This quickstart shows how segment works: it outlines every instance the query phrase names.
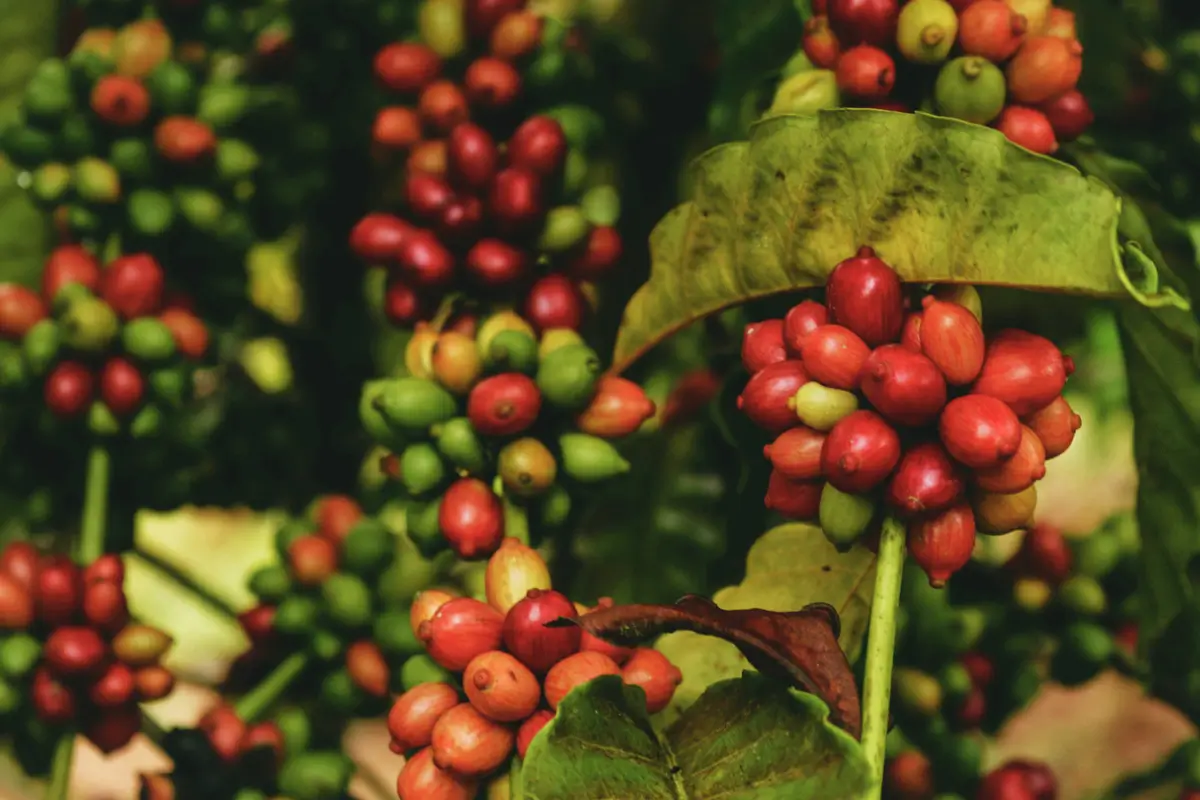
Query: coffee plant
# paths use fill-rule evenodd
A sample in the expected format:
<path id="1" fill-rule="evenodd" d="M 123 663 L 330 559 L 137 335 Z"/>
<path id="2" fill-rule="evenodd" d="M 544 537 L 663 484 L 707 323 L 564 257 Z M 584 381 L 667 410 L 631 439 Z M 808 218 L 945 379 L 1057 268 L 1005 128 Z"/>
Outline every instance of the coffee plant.
<path id="1" fill-rule="evenodd" d="M 1200 263 L 1196 254 L 1200 14 L 1178 0 L 49 0 L 7 4 L 0 24 L 0 580 L 0 795 L 20 778 L 49 800 L 91 796 L 112 779 L 141 800 L 578 800 L 671 798 L 969 800 L 1200 797 L 1200 736 L 1166 739 L 1132 771 L 1080 781 L 1080 768 L 1052 751 L 1010 757 L 999 741 L 1060 689 L 1130 681 L 1192 727 L 1200 716 Z M 261 553 L 236 557 L 163 517 L 187 521 L 263 530 Z M 1137 488 L 1128 504 L 1092 480 L 1117 469 L 1130 418 Z M 108 754 L 151 748 L 159 764 L 126 776 Z M 202 616 L 237 638 L 226 659 L 206 636 Z M 354 743 L 372 729 L 389 745 L 367 758 Z M 209 698 L 181 715 L 179 688 Z"/>

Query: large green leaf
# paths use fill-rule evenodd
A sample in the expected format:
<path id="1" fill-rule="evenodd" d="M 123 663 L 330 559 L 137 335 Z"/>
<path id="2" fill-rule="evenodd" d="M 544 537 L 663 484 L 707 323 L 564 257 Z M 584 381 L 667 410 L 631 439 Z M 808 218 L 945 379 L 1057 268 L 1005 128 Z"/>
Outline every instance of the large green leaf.
<path id="1" fill-rule="evenodd" d="M 867 628 L 874 571 L 874 554 L 862 547 L 840 555 L 816 526 L 794 522 L 774 528 L 758 539 L 749 552 L 745 579 L 738 585 L 720 590 L 712 597 L 719 607 L 729 610 L 760 608 L 772 611 L 794 611 L 816 601 L 833 605 L 841 617 L 840 645 L 853 661 L 860 648 Z M 684 678 L 665 714 L 670 718 L 690 707 L 714 683 L 734 677 L 753 668 L 734 645 L 723 640 L 689 632 L 664 635 L 656 646 L 682 670 Z"/>
<path id="2" fill-rule="evenodd" d="M 1027 287 L 1098 296 L 1125 296 L 1128 285 L 1116 240 L 1121 201 L 1105 185 L 1084 177 L 1075 168 L 1012 145 L 996 130 L 930 115 L 842 109 L 806 116 L 773 117 L 754 126 L 749 141 L 722 145 L 694 162 L 693 198 L 665 215 L 651 235 L 652 275 L 627 306 L 613 360 L 618 371 L 672 332 L 695 319 L 754 298 L 822 284 L 830 269 L 864 245 L 872 245 L 907 281 L 971 283 Z"/>
<path id="3" fill-rule="evenodd" d="M 660 735 L 646 714 L 642 690 L 623 685 L 618 677 L 603 677 L 573 691 L 560 705 L 554 720 L 533 740 L 521 770 L 525 800 L 595 800 L 621 798 L 676 800 L 812 800 L 854 797 L 870 785 L 870 769 L 857 742 L 827 722 L 828 708 L 814 696 L 790 692 L 785 686 L 753 674 L 712 686 L 689 711 Z"/>
<path id="4" fill-rule="evenodd" d="M 53 54 L 56 41 L 57 3 L 52 0 L 0 0 L 0 54 L 0 124 L 9 119 L 19 106 L 25 86 L 38 63 Z M 29 284 L 37 280 L 48 243 L 46 218 L 33 205 L 24 190 L 18 186 L 14 168 L 0 157 L 0 281 L 11 281 Z"/>

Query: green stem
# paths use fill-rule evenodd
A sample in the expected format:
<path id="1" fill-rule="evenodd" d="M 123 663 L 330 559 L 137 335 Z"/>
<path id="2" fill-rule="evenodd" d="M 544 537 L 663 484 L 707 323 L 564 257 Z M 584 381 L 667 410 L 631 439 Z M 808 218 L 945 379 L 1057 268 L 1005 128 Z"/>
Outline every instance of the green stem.
<path id="1" fill-rule="evenodd" d="M 874 589 L 869 626 L 864 679 L 863 705 L 862 746 L 875 776 L 874 787 L 863 796 L 863 800 L 878 800 L 881 795 L 889 712 L 897 613 L 905 551 L 906 528 L 902 522 L 889 517 L 884 523 L 879 543 Z"/>
<path id="2" fill-rule="evenodd" d="M 110 455 L 104 446 L 97 444 L 91 448 L 88 457 L 80 539 L 78 547 L 78 557 L 82 563 L 89 564 L 105 553 L 105 530 L 107 521 L 110 474 Z"/>
<path id="3" fill-rule="evenodd" d="M 280 664 L 259 684 L 235 703 L 234 709 L 240 719 L 247 723 L 255 722 L 282 695 L 308 664 L 308 653 L 298 652 L 291 655 Z"/>
<path id="4" fill-rule="evenodd" d="M 46 800 L 68 800 L 69 794 L 71 771 L 75 746 L 75 733 L 72 729 L 62 734 L 54 753 L 46 796 Z"/>

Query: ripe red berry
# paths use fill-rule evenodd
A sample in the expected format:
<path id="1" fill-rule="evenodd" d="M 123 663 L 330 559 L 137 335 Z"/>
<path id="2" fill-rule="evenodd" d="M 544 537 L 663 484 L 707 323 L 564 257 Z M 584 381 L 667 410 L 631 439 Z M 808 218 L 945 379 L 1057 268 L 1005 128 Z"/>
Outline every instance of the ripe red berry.
<path id="1" fill-rule="evenodd" d="M 1040 104 L 1038 108 L 1049 121 L 1058 141 L 1063 142 L 1073 141 L 1083 134 L 1094 121 L 1094 115 L 1086 98 L 1080 91 L 1073 89 Z"/>
<path id="2" fill-rule="evenodd" d="M 41 288 L 43 299 L 52 303 L 59 290 L 71 283 L 79 283 L 94 292 L 98 289 L 101 278 L 100 266 L 95 257 L 79 245 L 61 245 L 53 250 L 47 258 L 43 267 Z"/>
<path id="3" fill-rule="evenodd" d="M 578 284 L 568 277 L 559 273 L 550 273 L 540 278 L 531 286 L 525 299 L 522 315 L 538 332 L 558 328 L 564 328 L 578 331 L 582 327 L 587 309 L 587 301 Z"/>
<path id="4" fill-rule="evenodd" d="M 442 667 L 460 673 L 479 655 L 500 648 L 504 618 L 500 613 L 487 604 L 472 598 L 461 597 L 452 599 L 441 606 L 431 619 L 421 625 L 418 634 L 430 657 Z"/>
<path id="5" fill-rule="evenodd" d="M 107 303 L 125 320 L 154 314 L 161 307 L 164 288 L 164 275 L 161 267 L 151 254 L 139 253 L 119 257 L 110 262 L 103 271 L 99 296 Z"/>
<path id="6" fill-rule="evenodd" d="M 1045 581 L 1053 586 L 1059 585 L 1070 576 L 1073 563 L 1073 553 L 1066 539 L 1058 528 L 1045 524 L 1038 524 L 1030 528 L 1023 537 L 1020 548 L 1009 563 L 1010 568 L 1019 575 Z"/>
<path id="7" fill-rule="evenodd" d="M 770 476 L 763 506 L 790 520 L 804 521 L 817 519 L 819 510 L 821 493 L 826 483 L 822 480 L 795 480 L 787 478 L 776 468 Z"/>
<path id="8" fill-rule="evenodd" d="M 447 143 L 445 139 L 422 140 L 413 146 L 406 161 L 406 171 L 411 172 L 422 172 L 434 175 L 443 176 L 447 173 L 448 155 Z"/>
<path id="9" fill-rule="evenodd" d="M 783 338 L 784 322 L 778 318 L 757 322 L 753 322 L 746 325 L 743 331 L 741 351 L 742 364 L 749 373 L 754 374 L 767 366 L 787 359 Z"/>
<path id="10" fill-rule="evenodd" d="M 35 607 L 34 598 L 29 586 L 23 585 L 19 579 L 8 573 L 0 572 L 0 632 L 26 630 L 35 620 Z"/>
<path id="11" fill-rule="evenodd" d="M 75 718 L 77 705 L 75 696 L 69 688 L 53 676 L 47 667 L 43 666 L 36 669 L 33 676 L 31 691 L 33 708 L 38 718 L 50 724 L 65 724 Z"/>
<path id="12" fill-rule="evenodd" d="M 355 686 L 371 697 L 382 698 L 387 696 L 391 676 L 388 665 L 381 650 L 372 640 L 360 640 L 350 644 L 346 651 L 345 660 L 347 672 Z"/>
<path id="13" fill-rule="evenodd" d="M 438 77 L 442 68 L 441 58 L 431 49 L 421 43 L 390 43 L 378 51 L 373 62 L 373 68 L 376 79 L 384 88 L 394 92 L 411 94 L 416 93 Z"/>
<path id="14" fill-rule="evenodd" d="M 802 44 L 804 52 L 817 69 L 834 69 L 841 54 L 841 46 L 830 25 L 828 17 L 823 15 L 816 15 L 809 19 L 805 24 Z"/>
<path id="15" fill-rule="evenodd" d="M 489 52 L 495 57 L 508 61 L 517 61 L 532 54 L 541 43 L 543 22 L 538 13 L 532 11 L 524 10 L 506 14 L 492 31 L 489 43 Z"/>
<path id="16" fill-rule="evenodd" d="M 1008 329 L 996 334 L 988 344 L 982 371 L 972 386 L 973 393 L 995 397 L 1007 403 L 1018 416 L 1029 415 L 1045 407 L 1061 394 L 1069 371 L 1069 362 L 1052 342 L 1043 337 L 1022 330 Z"/>
<path id="17" fill-rule="evenodd" d="M 467 0 L 464 4 L 464 17 L 468 33 L 472 39 L 486 39 L 505 16 L 523 10 L 527 0 Z"/>
<path id="18" fill-rule="evenodd" d="M 46 308 L 40 297 L 28 288 L 13 283 L 0 283 L 0 339 L 20 340 L 29 329 L 46 316 Z"/>
<path id="19" fill-rule="evenodd" d="M 1076 431 L 1081 427 L 1082 421 L 1080 416 L 1073 411 L 1065 399 L 1060 396 L 1043 408 L 1023 418 L 1023 422 L 1035 433 L 1043 445 L 1046 459 L 1054 458 L 1067 450 L 1072 442 Z"/>
<path id="20" fill-rule="evenodd" d="M 460 703 L 458 691 L 448 683 L 433 682 L 420 684 L 407 691 L 395 700 L 387 716 L 387 727 L 392 740 L 390 745 L 394 751 L 400 753 L 428 746 L 431 740 L 433 727 L 442 714 Z"/>
<path id="21" fill-rule="evenodd" d="M 951 400 L 942 412 L 939 422 L 939 435 L 948 452 L 959 462 L 974 469 L 985 469 L 993 467 L 1014 456 L 1019 448 L 1021 439 L 1021 424 L 1013 410 L 996 398 L 978 394 L 970 394 Z"/>
<path id="22" fill-rule="evenodd" d="M 956 303 L 941 301 L 931 295 L 924 298 L 920 329 L 921 350 L 940 370 L 949 384 L 959 386 L 971 383 L 979 374 L 983 364 L 985 352 L 985 337 L 979 321 L 969 309 Z"/>
<path id="23" fill-rule="evenodd" d="M 108 582 L 95 582 L 84 586 L 81 606 L 83 618 L 89 625 L 106 634 L 114 634 L 126 625 L 130 619 L 126 596 L 121 585 Z"/>
<path id="24" fill-rule="evenodd" d="M 426 800 L 434 798 L 438 800 L 473 800 L 477 795 L 477 784 L 474 779 L 463 777 L 441 768 L 435 763 L 432 747 L 425 747 L 407 759 L 397 779 L 396 788 L 399 800 Z"/>
<path id="25" fill-rule="evenodd" d="M 489 194 L 488 205 L 491 213 L 502 230 L 509 232 L 525 231 L 536 225 L 542 218 L 544 211 L 541 183 L 537 175 L 531 171 L 518 167 L 508 167 L 495 174 Z"/>
<path id="26" fill-rule="evenodd" d="M 497 169 L 498 155 L 496 144 L 485 128 L 469 122 L 458 125 L 451 131 L 447 141 L 448 170 L 455 183 L 466 188 L 477 189 L 486 186 L 493 177 Z"/>
<path id="27" fill-rule="evenodd" d="M 418 102 L 418 112 L 423 122 L 432 130 L 442 134 L 447 133 L 455 127 L 469 119 L 469 109 L 466 97 L 458 86 L 451 81 L 442 79 L 428 84 L 421 93 Z"/>
<path id="28" fill-rule="evenodd" d="M 436 176 L 423 173 L 414 173 L 407 176 L 405 184 L 405 195 L 408 206 L 414 215 L 426 222 L 437 219 L 454 197 L 454 193 L 447 182 Z"/>
<path id="29" fill-rule="evenodd" d="M 603 653 L 592 651 L 584 651 L 568 657 L 554 665 L 547 673 L 544 684 L 544 691 L 547 702 L 552 709 L 556 709 L 563 699 L 575 688 L 603 675 L 621 675 L 621 668 L 613 659 Z"/>
<path id="30" fill-rule="evenodd" d="M 592 652 L 604 655 L 611 659 L 619 666 L 628 660 L 633 654 L 634 648 L 621 646 L 585 631 L 581 634 L 580 647 L 581 652 Z M 612 608 L 616 604 L 611 597 L 600 597 L 597 602 L 596 606 L 590 609 L 580 604 L 576 604 L 578 613 L 582 615 L 594 611 Z"/>
<path id="31" fill-rule="evenodd" d="M 451 484 L 442 497 L 438 513 L 439 526 L 443 536 L 460 557 L 468 559 L 486 557 L 497 550 L 504 537 L 504 512 L 499 499 L 487 484 L 475 478 L 462 478 Z"/>
<path id="32" fill-rule="evenodd" d="M 871 354 L 871 350 L 859 336 L 849 329 L 840 325 L 827 324 L 817 328 L 807 335 L 801 348 L 802 360 L 812 379 L 829 387 L 850 391 L 858 390 L 863 365 Z"/>
<path id="33" fill-rule="evenodd" d="M 1023 426 L 1020 446 L 1012 457 L 995 467 L 976 471 L 974 475 L 974 483 L 986 492 L 1005 494 L 1012 494 L 1024 491 L 1045 475 L 1045 450 L 1041 441 L 1030 428 Z"/>
<path id="34" fill-rule="evenodd" d="M 862 100 L 873 101 L 885 98 L 892 90 L 895 84 L 896 75 L 895 64 L 891 56 L 883 50 L 869 45 L 858 45 L 845 51 L 837 61 L 836 74 L 837 85 L 842 92 Z"/>
<path id="35" fill-rule="evenodd" d="M 871 347 L 896 341 L 904 321 L 903 290 L 901 280 L 894 270 L 879 258 L 871 247 L 863 246 L 855 256 L 839 263 L 828 277 L 826 287 L 828 315 L 830 321 L 848 328 L 859 336 Z"/>
<path id="36" fill-rule="evenodd" d="M 958 43 L 965 54 L 979 56 L 995 63 L 1006 61 L 1020 48 L 1024 40 L 1028 26 L 1026 18 L 1014 10 L 1003 0 L 978 0 L 960 12 Z"/>
<path id="37" fill-rule="evenodd" d="M 480 285 L 489 288 L 499 288 L 511 286 L 520 281 L 527 275 L 530 265 L 529 258 L 524 251 L 502 240 L 488 238 L 477 241 L 466 254 L 464 265 L 469 276 Z"/>
<path id="38" fill-rule="evenodd" d="M 464 196 L 452 199 L 442 211 L 437 226 L 438 235 L 445 241 L 453 245 L 465 242 L 474 241 L 483 223 L 484 213 L 483 205 L 479 199 L 473 196 Z"/>
<path id="39" fill-rule="evenodd" d="M 334 494 L 324 496 L 319 499 L 313 512 L 319 531 L 322 535 L 337 543 L 342 542 L 353 528 L 363 517 L 363 510 L 351 496 Z"/>
<path id="40" fill-rule="evenodd" d="M 803 384 L 809 381 L 809 374 L 800 360 L 788 360 L 769 365 L 752 376 L 737 399 L 737 407 L 755 424 L 771 433 L 780 433 L 797 424 L 798 420 L 794 412 L 789 406 L 789 402 Z"/>
<path id="41" fill-rule="evenodd" d="M 887 762 L 884 773 L 884 786 L 888 796 L 901 800 L 927 800 L 934 796 L 935 786 L 932 764 L 926 756 L 918 750 L 906 750 Z"/>
<path id="42" fill-rule="evenodd" d="M 639 384 L 614 376 L 602 376 L 597 384 L 594 396 L 588 405 L 576 418 L 576 426 L 581 432 L 604 438 L 619 438 L 633 434 L 649 419 L 654 415 L 656 407 Z"/>
<path id="43" fill-rule="evenodd" d="M 393 215 L 379 212 L 366 215 L 355 225 L 350 234 L 350 247 L 357 257 L 367 262 L 387 264 L 397 259 L 403 242 L 415 229 L 411 224 Z"/>
<path id="44" fill-rule="evenodd" d="M 595 281 L 608 275 L 623 255 L 623 244 L 620 235 L 615 228 L 604 226 L 594 226 L 590 230 L 582 248 L 578 250 L 568 263 L 567 268 L 570 274 L 577 279 Z"/>
<path id="45" fill-rule="evenodd" d="M 499 109 L 508 107 L 520 96 L 522 87 L 521 75 L 513 65 L 501 59 L 489 57 L 481 57 L 472 62 L 467 68 L 463 78 L 465 94 L 472 106 L 488 109 Z"/>
<path id="46" fill-rule="evenodd" d="M 56 676 L 66 679 L 70 679 L 94 674 L 101 668 L 108 653 L 107 645 L 97 632 L 91 628 L 78 626 L 63 626 L 53 630 L 45 642 L 43 656 L 46 664 Z"/>
<path id="47" fill-rule="evenodd" d="M 1058 145 L 1051 123 L 1044 113 L 1033 108 L 1015 105 L 1006 107 L 993 123 L 994 127 L 1001 132 L 1013 143 L 1039 154 L 1048 155 L 1057 151 Z"/>
<path id="48" fill-rule="evenodd" d="M 427 310 L 420 294 L 407 282 L 397 279 L 390 279 L 385 290 L 383 311 L 388 321 L 394 325 L 403 327 L 414 323 L 426 317 Z"/>
<path id="49" fill-rule="evenodd" d="M 288 548 L 288 562 L 293 578 L 303 586 L 316 586 L 322 583 L 336 571 L 338 566 L 338 552 L 335 544 L 327 538 L 314 534 L 308 534 L 295 539 Z"/>
<path id="50" fill-rule="evenodd" d="M 544 116 L 533 116 L 524 121 L 516 130 L 507 143 L 506 156 L 510 166 L 529 171 L 541 177 L 547 177 L 556 174 L 564 164 L 568 146 L 566 136 L 560 124 L 554 119 Z"/>
<path id="51" fill-rule="evenodd" d="M 377 113 L 371 129 L 371 141 L 379 147 L 392 152 L 407 152 L 420 142 L 422 134 L 421 120 L 416 110 L 406 107 L 394 106 L 380 109 Z"/>
<path id="52" fill-rule="evenodd" d="M 443 287 L 453 280 L 456 269 L 455 255 L 430 231 L 416 230 L 405 238 L 399 249 L 397 263 L 402 275 L 416 287 Z"/>
<path id="53" fill-rule="evenodd" d="M 935 442 L 926 442 L 912 447 L 903 454 L 887 487 L 886 500 L 901 515 L 910 517 L 925 513 L 942 511 L 960 499 L 966 489 L 963 472 L 941 445 Z"/>
<path id="54" fill-rule="evenodd" d="M 215 151 L 217 142 L 215 134 L 209 126 L 191 117 L 180 115 L 165 117 L 157 125 L 154 132 L 154 141 L 157 152 L 168 161 L 181 164 L 190 164 L 211 156 Z"/>
<path id="55" fill-rule="evenodd" d="M 911 524 L 908 533 L 908 552 L 917 564 L 926 572 L 932 587 L 941 588 L 949 578 L 969 561 L 974 547 L 976 534 L 974 516 L 970 506 L 962 503 L 931 517 L 920 518 Z"/>
<path id="56" fill-rule="evenodd" d="M 85 585 L 98 582 L 106 582 L 121 585 L 124 579 L 124 564 L 120 556 L 116 554 L 110 553 L 101 556 L 83 569 L 83 580 Z"/>
<path id="57" fill-rule="evenodd" d="M 124 705 L 133 699 L 135 690 L 134 673 L 128 666 L 120 662 L 111 662 L 88 689 L 88 697 L 92 704 L 99 708 L 108 709 Z"/>
<path id="58" fill-rule="evenodd" d="M 557 662 L 579 650 L 582 632 L 578 627 L 547 628 L 545 624 L 561 617 L 574 620 L 578 615 L 573 603 L 558 591 L 533 589 L 510 609 L 505 617 L 503 627 L 503 641 L 505 648 L 536 673 L 544 673 Z"/>
<path id="59" fill-rule="evenodd" d="M 882 417 L 872 411 L 860 410 L 851 413 L 838 422 L 828 434 L 822 450 L 822 468 L 826 478 L 835 488 L 848 493 L 860 493 L 868 491 L 882 483 L 898 463 L 901 455 L 899 435 Z"/>
<path id="60" fill-rule="evenodd" d="M 106 361 L 100 373 L 100 398 L 110 410 L 119 417 L 130 415 L 138 409 L 144 396 L 145 388 L 145 380 L 138 368 L 131 362 L 121 357 L 114 357 Z"/>
<path id="61" fill-rule="evenodd" d="M 516 723 L 528 718 L 537 708 L 541 699 L 541 687 L 536 676 L 521 662 L 509 653 L 493 650 L 476 656 L 467 666 L 463 675 L 463 687 L 472 706 L 490 720 L 503 723 Z"/>
<path id="62" fill-rule="evenodd" d="M 628 661 L 622 666 L 621 675 L 626 684 L 642 688 L 645 693 L 647 713 L 655 714 L 667 707 L 683 678 L 681 671 L 662 653 L 651 648 L 636 648 Z"/>
<path id="63" fill-rule="evenodd" d="M 900 0 L 831 0 L 828 4 L 828 14 L 831 25 L 839 40 L 846 45 L 868 44 L 883 47 L 892 44 L 896 31 L 899 14 Z"/>
<path id="64" fill-rule="evenodd" d="M 521 758 L 525 757 L 531 742 L 540 731 L 554 719 L 554 712 L 542 709 L 530 716 L 518 729 L 516 743 L 518 754 Z"/>
<path id="65" fill-rule="evenodd" d="M 541 408 L 541 395 L 534 380 L 520 373 L 503 373 L 482 380 L 472 388 L 468 398 L 467 415 L 475 429 L 484 436 L 512 436 L 529 428 L 537 418 Z"/>
<path id="66" fill-rule="evenodd" d="M 178 350 L 186 359 L 197 360 L 202 359 L 208 349 L 209 335 L 207 326 L 195 314 L 182 308 L 168 308 L 159 315 L 159 319 L 171 332 Z"/>
<path id="67" fill-rule="evenodd" d="M 861 390 L 871 404 L 883 417 L 896 424 L 919 426 L 934 420 L 945 405 L 947 397 L 947 389 L 944 377 L 933 361 L 898 344 L 877 347 L 864 362 L 860 378 Z"/>
<path id="68" fill-rule="evenodd" d="M 149 93 L 141 83 L 134 78 L 118 75 L 107 75 L 100 78 L 94 85 L 90 95 L 90 108 L 103 121 L 116 127 L 133 127 L 143 122 L 149 114 L 151 101 Z"/>
<path id="69" fill-rule="evenodd" d="M 69 418 L 78 416 L 86 411 L 92 401 L 95 381 L 91 372 L 79 362 L 65 361 L 57 364 L 47 376 L 44 383 L 43 397 L 47 408 L 58 417 Z"/>
<path id="70" fill-rule="evenodd" d="M 789 310 L 784 318 L 784 330 L 783 335 L 785 347 L 790 358 L 801 358 L 803 344 L 808 335 L 819 327 L 828 323 L 828 313 L 825 305 L 813 300 L 804 300 Z"/>
<path id="71" fill-rule="evenodd" d="M 804 426 L 798 426 L 783 432 L 771 444 L 764 446 L 764 456 L 769 460 L 776 471 L 790 480 L 812 480 L 821 477 L 820 455 L 826 437 L 825 434 Z"/>
<path id="72" fill-rule="evenodd" d="M 1027 39 L 1007 67 L 1006 74 L 1009 96 L 1013 102 L 1023 104 L 1036 104 L 1045 102 L 1075 88 L 1081 74 L 1083 49 L 1079 42 L 1052 36 L 1035 36 Z"/>

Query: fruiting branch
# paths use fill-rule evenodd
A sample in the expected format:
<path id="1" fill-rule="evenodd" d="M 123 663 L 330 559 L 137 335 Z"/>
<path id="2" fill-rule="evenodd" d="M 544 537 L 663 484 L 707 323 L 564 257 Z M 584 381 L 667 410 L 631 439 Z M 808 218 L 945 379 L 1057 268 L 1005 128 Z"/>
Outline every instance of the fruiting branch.
<path id="1" fill-rule="evenodd" d="M 895 518 L 890 517 L 885 520 L 880 538 L 867 646 L 863 698 L 862 745 L 876 778 L 875 786 L 865 794 L 863 800 L 873 800 L 881 796 L 891 688 L 896 626 L 896 614 L 900 597 L 900 590 L 905 550 L 906 529 L 904 524 Z"/>
<path id="2" fill-rule="evenodd" d="M 96 444 L 90 450 L 88 459 L 78 555 L 82 564 L 89 564 L 104 554 L 110 476 L 110 454 L 104 446 Z"/>
<path id="3" fill-rule="evenodd" d="M 239 719 L 246 723 L 254 722 L 281 696 L 308 665 L 308 653 L 298 652 L 292 654 L 275 668 L 262 682 L 249 692 L 241 697 L 233 707 Z"/>
<path id="4" fill-rule="evenodd" d="M 68 730 L 61 736 L 54 753 L 46 796 L 47 800 L 68 800 L 69 794 L 71 770 L 75 746 L 75 734 L 74 730 Z"/>

